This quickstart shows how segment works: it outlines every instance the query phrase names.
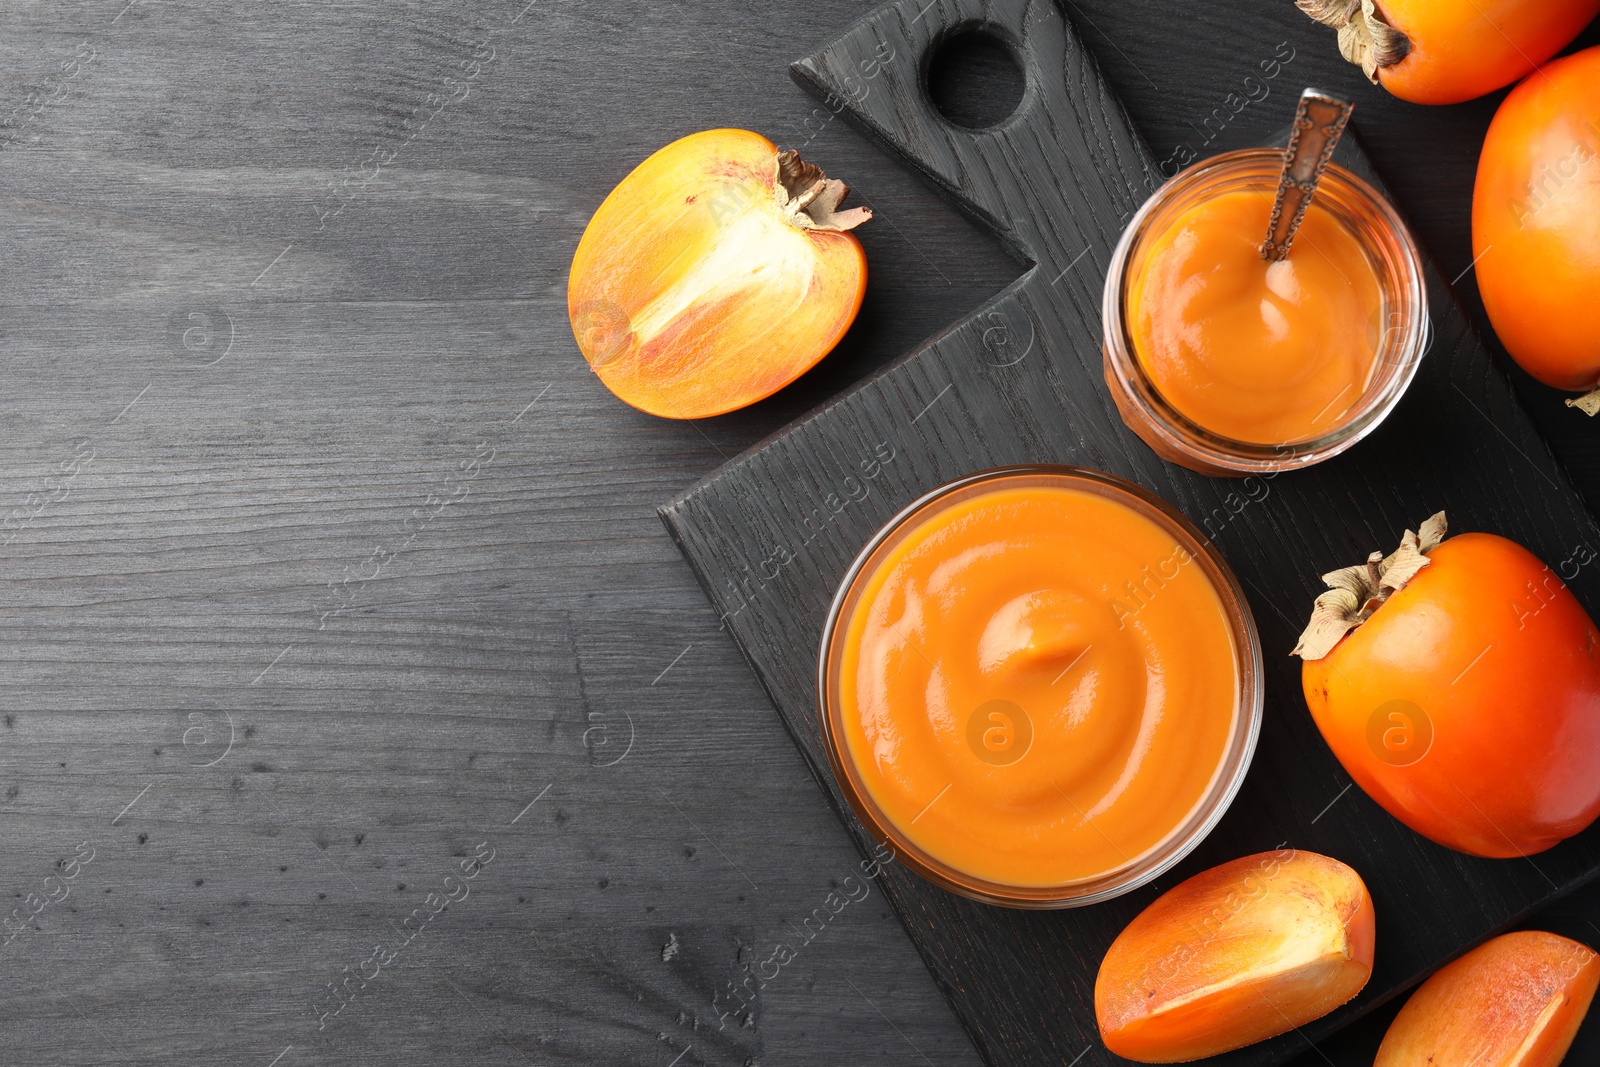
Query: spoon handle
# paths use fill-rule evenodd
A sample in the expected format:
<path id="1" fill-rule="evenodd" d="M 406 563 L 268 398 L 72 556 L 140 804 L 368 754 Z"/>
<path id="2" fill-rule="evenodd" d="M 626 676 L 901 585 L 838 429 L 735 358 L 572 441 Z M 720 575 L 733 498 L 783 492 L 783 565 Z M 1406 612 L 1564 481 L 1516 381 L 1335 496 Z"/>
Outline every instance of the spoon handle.
<path id="1" fill-rule="evenodd" d="M 1285 259 L 1322 175 L 1350 119 L 1354 103 L 1308 87 L 1299 101 L 1265 241 L 1260 249 L 1263 259 L 1274 261 Z"/>

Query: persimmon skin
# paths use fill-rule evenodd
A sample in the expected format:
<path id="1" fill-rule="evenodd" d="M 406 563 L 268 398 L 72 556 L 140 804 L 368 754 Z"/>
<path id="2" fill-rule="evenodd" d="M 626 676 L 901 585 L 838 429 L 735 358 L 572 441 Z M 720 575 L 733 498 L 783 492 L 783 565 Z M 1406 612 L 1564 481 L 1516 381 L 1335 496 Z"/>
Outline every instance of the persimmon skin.
<path id="1" fill-rule="evenodd" d="M 1400 62 L 1379 70 L 1378 77 L 1384 88 L 1399 98 L 1418 104 L 1442 105 L 1471 100 L 1517 81 L 1565 47 L 1600 13 L 1600 0 L 1378 0 L 1378 8 L 1389 23 L 1410 38 L 1411 52 Z"/>
<path id="2" fill-rule="evenodd" d="M 793 381 L 825 356 L 845 334 L 860 308 L 866 285 L 866 256 L 851 233 L 800 229 L 784 221 L 775 196 L 777 147 L 756 132 L 721 128 L 685 136 L 657 151 L 625 178 L 596 210 L 576 250 L 569 278 L 568 308 L 575 335 L 592 369 L 615 395 L 642 411 L 669 418 L 694 419 L 725 413 L 761 400 Z"/>
<path id="3" fill-rule="evenodd" d="M 1600 292 L 1600 46 L 1556 60 L 1518 86 L 1501 105 L 1489 129 L 1480 158 L 1474 192 L 1472 226 L 1478 285 L 1494 330 L 1513 358 L 1535 378 L 1558 389 L 1586 390 L 1600 383 L 1600 314 L 1596 314 L 1595 295 Z"/>
<path id="4" fill-rule="evenodd" d="M 1368 795 L 1407 826 L 1441 845 L 1481 857 L 1509 858 L 1541 852 L 1588 827 L 1600 810 L 1600 631 L 1556 574 L 1518 543 L 1488 533 L 1467 533 L 1448 538 L 1428 553 L 1430 562 L 1322 659 L 1305 661 L 1302 672 L 1305 697 L 1317 726 L 1343 767 Z M 1398 759 L 1385 750 L 1392 728 L 1395 740 L 1430 734 L 1431 746 Z"/>
<path id="5" fill-rule="evenodd" d="M 1521 931 L 1494 938 L 1436 972 L 1413 994 L 1389 1028 L 1379 1050 L 1373 1067 L 1438 1067 L 1455 1064 L 1482 1064 L 1497 1067 L 1556 1067 L 1565 1056 L 1589 1008 L 1600 981 L 1600 956 L 1580 943 L 1542 931 Z"/>
<path id="6" fill-rule="evenodd" d="M 1360 876 L 1344 863 L 1312 853 L 1286 850 L 1244 857 L 1200 873 L 1163 894 L 1130 923 L 1109 948 L 1098 973 L 1095 990 L 1096 1016 L 1103 1042 L 1117 1056 L 1145 1063 L 1185 1062 L 1227 1052 L 1280 1034 L 1327 1014 L 1359 993 L 1370 976 L 1375 950 L 1375 913 L 1370 895 Z"/>

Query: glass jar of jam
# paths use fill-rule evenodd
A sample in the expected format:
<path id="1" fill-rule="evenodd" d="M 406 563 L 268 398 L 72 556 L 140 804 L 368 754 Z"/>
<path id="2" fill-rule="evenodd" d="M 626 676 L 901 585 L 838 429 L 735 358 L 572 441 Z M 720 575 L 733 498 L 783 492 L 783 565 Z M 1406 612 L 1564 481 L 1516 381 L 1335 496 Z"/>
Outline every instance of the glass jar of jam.
<path id="1" fill-rule="evenodd" d="M 1168 182 L 1135 214 L 1114 251 L 1103 295 L 1104 377 L 1126 424 L 1163 458 L 1209 475 L 1242 476 L 1300 468 L 1340 454 L 1373 431 L 1399 402 L 1431 340 L 1423 265 L 1415 242 L 1391 204 L 1372 186 L 1340 165 L 1328 165 L 1287 258 L 1272 263 L 1260 256 L 1283 163 L 1281 150 L 1258 148 L 1225 153 L 1195 165 Z"/>

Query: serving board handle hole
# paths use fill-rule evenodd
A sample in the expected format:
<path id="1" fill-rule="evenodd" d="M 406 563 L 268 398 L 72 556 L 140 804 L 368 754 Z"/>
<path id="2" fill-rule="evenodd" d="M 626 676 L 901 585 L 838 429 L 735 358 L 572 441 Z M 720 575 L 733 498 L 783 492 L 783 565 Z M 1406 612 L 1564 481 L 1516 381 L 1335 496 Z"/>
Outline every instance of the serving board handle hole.
<path id="1" fill-rule="evenodd" d="M 1030 84 L 1037 84 L 1038 78 L 1029 76 L 1029 59 L 1012 34 L 990 21 L 948 28 L 934 43 L 922 63 L 924 96 L 935 112 L 951 126 L 977 134 L 994 129 L 1016 116 L 1025 102 Z"/>

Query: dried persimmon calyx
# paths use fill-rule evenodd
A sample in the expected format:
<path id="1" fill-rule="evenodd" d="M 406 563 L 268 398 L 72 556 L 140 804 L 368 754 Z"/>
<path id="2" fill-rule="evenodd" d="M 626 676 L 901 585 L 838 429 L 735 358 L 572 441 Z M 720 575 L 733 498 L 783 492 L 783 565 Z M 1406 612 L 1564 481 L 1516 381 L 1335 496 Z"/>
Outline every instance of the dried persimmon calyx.
<path id="1" fill-rule="evenodd" d="M 1330 589 L 1317 597 L 1311 619 L 1291 654 L 1309 660 L 1322 659 L 1350 632 L 1371 617 L 1388 598 L 1401 589 L 1430 562 L 1427 554 L 1447 536 L 1446 514 L 1441 510 L 1420 525 L 1419 531 L 1406 530 L 1399 547 L 1387 557 L 1375 551 L 1364 563 L 1325 574 L 1322 579 Z"/>

